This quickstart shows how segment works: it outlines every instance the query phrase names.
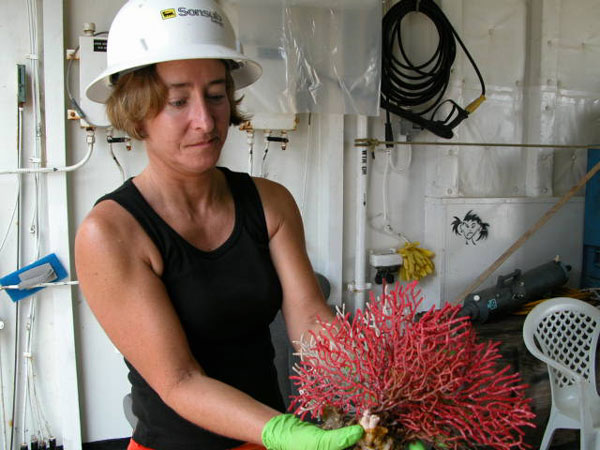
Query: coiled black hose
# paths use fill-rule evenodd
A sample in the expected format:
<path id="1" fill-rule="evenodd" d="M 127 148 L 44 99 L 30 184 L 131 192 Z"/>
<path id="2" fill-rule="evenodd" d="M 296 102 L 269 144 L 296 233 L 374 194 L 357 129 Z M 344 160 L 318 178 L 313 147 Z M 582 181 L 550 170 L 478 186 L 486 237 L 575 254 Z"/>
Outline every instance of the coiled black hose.
<path id="1" fill-rule="evenodd" d="M 382 27 L 382 60 L 381 105 L 387 112 L 386 141 L 393 141 L 389 112 L 393 113 L 410 121 L 444 138 L 453 138 L 452 129 L 474 111 L 485 98 L 485 84 L 478 68 L 462 41 L 445 15 L 433 0 L 400 0 L 384 15 Z M 425 15 L 435 24 L 439 37 L 438 46 L 430 59 L 421 64 L 413 64 L 407 55 L 401 39 L 401 21 L 408 14 L 415 11 Z M 452 100 L 441 101 L 447 88 L 456 53 L 456 39 L 459 43 L 473 66 L 481 84 L 482 90 L 481 96 L 464 109 Z M 450 111 L 443 120 L 436 120 L 435 116 L 441 106 L 447 102 L 453 104 Z M 431 112 L 430 118 L 425 116 Z"/>

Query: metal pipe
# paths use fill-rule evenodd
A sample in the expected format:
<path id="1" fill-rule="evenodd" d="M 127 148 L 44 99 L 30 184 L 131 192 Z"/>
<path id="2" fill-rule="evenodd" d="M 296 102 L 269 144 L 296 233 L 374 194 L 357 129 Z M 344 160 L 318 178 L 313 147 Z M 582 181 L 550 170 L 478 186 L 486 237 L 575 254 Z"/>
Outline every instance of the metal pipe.
<path id="1" fill-rule="evenodd" d="M 395 141 L 382 141 L 375 139 L 363 138 L 355 139 L 355 148 L 368 147 L 375 148 L 378 146 L 394 144 L 392 145 L 407 145 L 430 146 L 467 146 L 490 147 L 505 147 L 528 148 L 542 148 L 565 149 L 575 149 L 600 148 L 600 144 L 575 144 L 571 145 L 563 144 L 530 144 L 508 143 L 487 143 L 465 142 L 442 141 L 438 142 Z"/>

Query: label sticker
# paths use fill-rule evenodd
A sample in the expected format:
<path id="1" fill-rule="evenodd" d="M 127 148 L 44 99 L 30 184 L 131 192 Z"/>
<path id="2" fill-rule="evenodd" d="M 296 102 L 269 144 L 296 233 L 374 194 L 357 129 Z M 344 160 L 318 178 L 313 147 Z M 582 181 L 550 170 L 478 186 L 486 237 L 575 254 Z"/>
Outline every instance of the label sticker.
<path id="1" fill-rule="evenodd" d="M 93 42 L 93 51 L 96 52 L 106 52 L 107 50 L 107 40 L 105 39 L 94 39 Z"/>
<path id="2" fill-rule="evenodd" d="M 162 10 L 160 11 L 162 19 L 164 20 L 174 18 L 176 17 L 176 13 L 175 9 L 171 8 L 172 9 L 168 9 Z"/>

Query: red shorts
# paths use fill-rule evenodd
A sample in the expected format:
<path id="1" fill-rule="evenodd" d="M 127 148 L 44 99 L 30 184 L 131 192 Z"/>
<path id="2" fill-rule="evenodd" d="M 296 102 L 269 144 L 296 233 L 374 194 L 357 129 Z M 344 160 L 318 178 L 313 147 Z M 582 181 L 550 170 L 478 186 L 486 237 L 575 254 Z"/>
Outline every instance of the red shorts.
<path id="1" fill-rule="evenodd" d="M 235 448 L 230 450 L 266 450 L 265 447 L 255 444 L 247 443 Z M 132 439 L 131 439 L 129 444 L 127 450 L 153 450 L 151 449 L 143 446 L 139 444 Z"/>

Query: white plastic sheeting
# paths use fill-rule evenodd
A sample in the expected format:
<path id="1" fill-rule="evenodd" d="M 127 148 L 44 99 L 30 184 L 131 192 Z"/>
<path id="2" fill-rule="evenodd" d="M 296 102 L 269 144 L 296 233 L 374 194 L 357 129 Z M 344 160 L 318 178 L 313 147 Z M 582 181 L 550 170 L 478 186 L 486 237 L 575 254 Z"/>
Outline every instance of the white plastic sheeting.
<path id="1" fill-rule="evenodd" d="M 441 6 L 470 50 L 482 73 L 487 85 L 487 101 L 455 130 L 455 141 L 545 144 L 587 144 L 600 142 L 600 29 L 597 25 L 600 19 L 600 3 L 595 0 L 508 0 L 500 2 L 489 0 L 446 0 Z M 494 148 L 457 148 L 457 186 L 439 186 L 428 193 L 437 196 L 491 197 L 522 196 L 550 196 L 564 194 L 585 172 L 585 150 Z M 458 50 L 449 96 L 464 105 L 476 96 L 479 87 L 476 76 L 464 54 Z"/>
<path id="2" fill-rule="evenodd" d="M 244 45 L 245 54 L 257 60 L 264 68 L 263 76 L 256 84 L 246 89 L 244 107 L 250 112 L 273 113 L 301 113 L 305 112 L 370 115 L 378 115 L 380 77 L 381 5 L 379 0 L 329 0 L 317 2 L 310 0 L 242 0 L 235 7 L 238 17 L 238 38 Z"/>

